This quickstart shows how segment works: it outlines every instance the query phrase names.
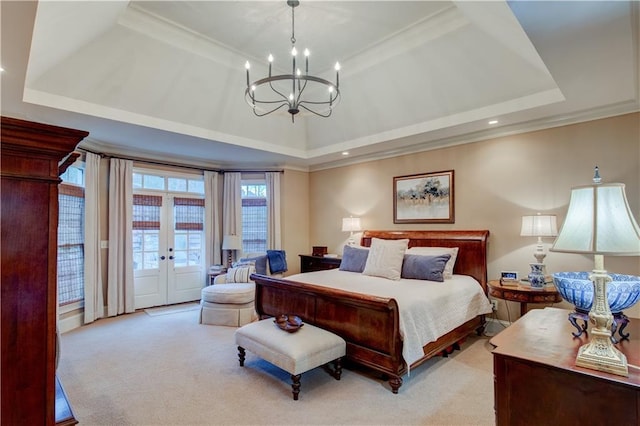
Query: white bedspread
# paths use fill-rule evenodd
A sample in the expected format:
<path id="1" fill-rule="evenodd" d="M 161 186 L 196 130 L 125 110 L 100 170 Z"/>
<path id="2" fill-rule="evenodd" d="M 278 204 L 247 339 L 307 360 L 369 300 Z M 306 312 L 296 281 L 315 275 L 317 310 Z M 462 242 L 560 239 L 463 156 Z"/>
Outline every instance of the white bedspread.
<path id="1" fill-rule="evenodd" d="M 442 282 L 409 279 L 393 280 L 334 269 L 323 271 L 311 272 L 289 276 L 285 279 L 348 291 L 395 299 L 399 308 L 400 331 L 403 341 L 403 356 L 408 367 L 423 356 L 423 346 L 431 342 L 478 315 L 492 312 L 491 306 L 480 285 L 474 278 L 464 275 L 457 275 Z"/>

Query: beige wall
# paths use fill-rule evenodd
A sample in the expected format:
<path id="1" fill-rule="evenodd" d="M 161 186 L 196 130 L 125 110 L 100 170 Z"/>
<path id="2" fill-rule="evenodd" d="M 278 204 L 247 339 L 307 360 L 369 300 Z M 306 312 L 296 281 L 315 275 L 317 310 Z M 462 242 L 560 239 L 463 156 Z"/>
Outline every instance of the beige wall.
<path id="1" fill-rule="evenodd" d="M 564 219 L 572 186 L 591 184 L 594 166 L 598 164 L 604 182 L 625 182 L 628 199 L 637 221 L 640 214 L 640 114 L 636 113 L 611 118 L 435 150 L 310 173 L 309 178 L 309 243 L 303 252 L 309 253 L 312 245 L 327 245 L 330 252 L 341 253 L 349 234 L 341 232 L 341 218 L 351 215 L 360 217 L 364 229 L 490 229 L 488 261 L 489 279 L 498 278 L 501 270 L 517 270 L 522 277 L 529 272 L 529 263 L 534 262 L 535 238 L 519 237 L 521 216 L 538 212 L 557 214 L 559 226 Z M 393 177 L 442 170 L 455 170 L 455 224 L 412 224 L 394 225 L 393 220 Z M 548 272 L 590 270 L 594 267 L 592 257 L 574 254 L 549 253 L 545 260 Z M 636 257 L 606 257 L 604 266 L 611 272 L 640 275 L 640 259 Z M 515 319 L 519 316 L 519 305 L 499 301 L 499 317 Z M 640 319 L 640 303 L 625 313 Z M 554 239 L 547 239 L 544 244 L 547 249 Z M 291 224 L 286 222 L 285 233 Z"/>
<path id="2" fill-rule="evenodd" d="M 308 253 L 311 249 L 309 235 L 310 224 L 309 203 L 309 174 L 305 172 L 286 170 L 282 178 L 281 184 L 282 194 L 281 218 L 282 226 L 282 241 L 283 249 L 287 252 L 288 275 L 294 274 L 300 272 L 300 263 L 298 254 Z"/>

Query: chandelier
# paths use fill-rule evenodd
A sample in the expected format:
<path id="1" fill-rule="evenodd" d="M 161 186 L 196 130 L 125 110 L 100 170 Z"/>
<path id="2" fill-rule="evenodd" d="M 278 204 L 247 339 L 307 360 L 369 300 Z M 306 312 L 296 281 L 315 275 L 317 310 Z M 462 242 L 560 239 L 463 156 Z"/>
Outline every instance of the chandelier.
<path id="1" fill-rule="evenodd" d="M 250 63 L 246 61 L 246 82 L 245 99 L 252 108 L 255 115 L 260 117 L 267 115 L 285 107 L 291 116 L 293 122 L 295 122 L 295 115 L 299 113 L 301 109 L 322 117 L 329 117 L 340 96 L 339 85 L 339 73 L 340 67 L 339 63 L 335 63 L 336 79 L 335 84 L 317 76 L 309 75 L 309 49 L 304 49 L 304 73 L 296 64 L 298 52 L 295 45 L 295 9 L 299 4 L 299 0 L 288 0 L 287 5 L 291 7 L 292 16 L 291 49 L 292 63 L 291 74 L 272 75 L 272 66 L 274 59 L 272 55 L 268 55 L 269 68 L 268 77 L 251 82 L 249 73 Z"/>

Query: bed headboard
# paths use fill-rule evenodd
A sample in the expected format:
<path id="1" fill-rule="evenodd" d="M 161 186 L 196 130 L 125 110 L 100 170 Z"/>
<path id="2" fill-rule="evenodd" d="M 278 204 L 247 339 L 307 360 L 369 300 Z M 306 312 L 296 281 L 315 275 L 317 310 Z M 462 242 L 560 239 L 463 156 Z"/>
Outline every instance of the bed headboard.
<path id="1" fill-rule="evenodd" d="M 487 288 L 487 243 L 490 231 L 486 230 L 460 231 L 456 230 L 449 231 L 443 230 L 392 231 L 385 231 L 365 230 L 361 239 L 361 245 L 369 248 L 372 238 L 389 239 L 409 239 L 409 247 L 427 246 L 432 247 L 459 247 L 457 259 L 454 268 L 454 273 L 473 276 L 482 286 L 486 294 Z"/>

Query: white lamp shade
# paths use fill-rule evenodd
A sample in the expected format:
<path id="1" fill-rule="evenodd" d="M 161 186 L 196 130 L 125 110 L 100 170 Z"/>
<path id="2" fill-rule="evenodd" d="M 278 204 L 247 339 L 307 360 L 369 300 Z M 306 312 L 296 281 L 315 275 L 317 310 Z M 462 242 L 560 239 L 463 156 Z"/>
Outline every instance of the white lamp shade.
<path id="1" fill-rule="evenodd" d="M 236 235 L 225 235 L 223 239 L 222 249 L 225 250 L 240 250 L 242 247 L 240 239 L 240 237 Z"/>
<path id="2" fill-rule="evenodd" d="M 543 215 L 540 214 L 536 215 L 522 216 L 521 236 L 550 237 L 558 235 L 556 216 L 554 215 Z"/>
<path id="3" fill-rule="evenodd" d="M 361 229 L 360 218 L 348 217 L 350 218 L 343 218 L 342 221 L 342 230 L 343 232 L 347 232 L 360 231 Z"/>
<path id="4" fill-rule="evenodd" d="M 620 183 L 612 183 L 577 187 L 572 189 L 567 215 L 560 232 L 550 251 L 563 252 L 627 256 L 640 255 L 640 229 L 629 207 L 625 192 L 625 185 Z"/>

